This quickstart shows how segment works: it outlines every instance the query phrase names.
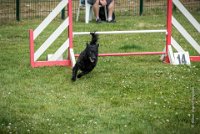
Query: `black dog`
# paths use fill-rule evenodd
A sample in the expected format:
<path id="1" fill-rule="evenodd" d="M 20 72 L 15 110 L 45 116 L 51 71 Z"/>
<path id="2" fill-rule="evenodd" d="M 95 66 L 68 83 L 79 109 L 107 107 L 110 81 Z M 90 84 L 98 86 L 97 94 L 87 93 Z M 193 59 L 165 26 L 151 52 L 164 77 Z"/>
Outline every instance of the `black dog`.
<path id="1" fill-rule="evenodd" d="M 74 81 L 76 81 L 76 77 L 79 78 L 80 78 L 84 75 L 87 74 L 93 70 L 97 63 L 98 59 L 98 50 L 99 44 L 97 44 L 98 39 L 98 35 L 94 33 L 90 33 L 92 37 L 91 42 L 90 40 L 90 44 L 86 43 L 86 47 L 84 51 L 82 51 L 78 58 L 78 59 L 74 67 L 73 66 L 72 74 L 72 78 L 70 78 Z M 83 71 L 77 75 L 78 70 L 79 70 Z"/>

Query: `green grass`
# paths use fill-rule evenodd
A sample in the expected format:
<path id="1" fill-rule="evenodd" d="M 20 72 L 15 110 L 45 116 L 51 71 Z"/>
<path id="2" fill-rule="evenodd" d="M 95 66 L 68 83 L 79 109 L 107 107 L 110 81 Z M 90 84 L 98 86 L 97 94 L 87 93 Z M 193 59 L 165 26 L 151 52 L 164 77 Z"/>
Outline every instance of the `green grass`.
<path id="1" fill-rule="evenodd" d="M 169 134 L 174 133 L 199 133 L 200 129 L 200 63 L 194 63 L 190 66 L 174 66 L 163 63 L 159 60 L 160 56 L 112 57 L 100 57 L 98 64 L 93 71 L 75 82 L 71 82 L 71 68 L 61 67 L 53 67 L 31 68 L 29 62 L 28 29 L 32 28 L 35 29 L 40 22 L 33 19 L 33 21 L 25 21 L 0 26 L 0 119 L 0 133 L 32 133 L 36 134 L 41 133 L 57 133 L 61 134 L 68 133 L 114 133 L 112 134 L 121 133 L 165 133 Z M 101 53 L 112 52 L 151 51 L 162 51 L 165 44 L 165 35 L 161 34 L 131 34 L 129 35 L 100 35 L 100 46 L 99 50 Z M 99 31 L 120 30 L 143 29 L 165 29 L 165 15 L 161 15 L 128 17 L 117 16 L 117 24 L 111 24 L 104 23 L 100 24 L 90 23 L 87 25 L 82 22 L 75 22 L 73 26 L 74 31 Z M 76 54 L 84 49 L 86 42 L 90 40 L 90 36 L 74 37 L 74 50 Z M 45 39 L 57 26 L 60 22 L 57 20 L 36 40 L 36 44 L 42 44 Z M 185 26 L 195 38 L 200 44 L 200 35 L 192 29 L 184 22 Z M 65 39 L 66 30 L 50 49 L 52 53 L 54 48 Z M 184 48 L 188 46 L 187 42 L 182 39 L 175 30 L 174 36 L 181 41 Z M 192 113 L 192 90 L 195 90 L 194 103 L 194 113 Z M 191 53 L 196 54 L 189 46 L 188 48 Z M 198 20 L 200 20 L 200 14 L 195 14 Z M 191 121 L 194 114 L 194 125 Z M 176 16 L 181 16 L 177 12 Z M 45 55 L 40 59 L 45 59 Z"/>

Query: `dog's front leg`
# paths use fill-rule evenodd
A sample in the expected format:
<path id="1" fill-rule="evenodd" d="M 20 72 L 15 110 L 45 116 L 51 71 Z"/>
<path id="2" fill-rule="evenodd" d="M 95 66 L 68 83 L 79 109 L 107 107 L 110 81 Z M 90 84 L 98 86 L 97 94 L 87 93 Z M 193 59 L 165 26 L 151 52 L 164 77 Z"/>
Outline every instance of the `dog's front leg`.
<path id="1" fill-rule="evenodd" d="M 88 74 L 90 71 L 84 71 L 80 73 L 80 75 L 79 73 L 77 77 L 80 78 L 84 75 Z"/>
<path id="2" fill-rule="evenodd" d="M 77 64 L 76 63 L 72 70 L 72 76 L 71 80 L 74 81 L 76 81 L 77 71 L 78 73 L 79 68 Z"/>

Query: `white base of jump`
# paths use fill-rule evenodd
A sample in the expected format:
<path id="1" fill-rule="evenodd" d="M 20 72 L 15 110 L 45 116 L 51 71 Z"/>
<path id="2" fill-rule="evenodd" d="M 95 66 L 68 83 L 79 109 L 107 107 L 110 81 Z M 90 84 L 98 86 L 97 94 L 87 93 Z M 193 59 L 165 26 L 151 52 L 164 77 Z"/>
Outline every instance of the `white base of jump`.
<path id="1" fill-rule="evenodd" d="M 47 61 L 60 61 L 64 60 L 63 55 L 62 55 L 55 60 L 52 60 L 52 56 L 53 58 L 54 54 L 48 54 L 47 57 Z"/>

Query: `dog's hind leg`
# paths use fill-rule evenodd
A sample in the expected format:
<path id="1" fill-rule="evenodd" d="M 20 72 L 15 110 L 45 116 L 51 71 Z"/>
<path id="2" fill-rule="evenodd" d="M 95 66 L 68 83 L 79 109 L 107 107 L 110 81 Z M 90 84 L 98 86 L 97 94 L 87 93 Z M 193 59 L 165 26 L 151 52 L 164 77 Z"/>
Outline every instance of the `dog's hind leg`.
<path id="1" fill-rule="evenodd" d="M 76 63 L 72 70 L 72 76 L 71 80 L 74 81 L 76 81 L 77 71 L 78 73 L 79 68 L 77 64 Z"/>
<path id="2" fill-rule="evenodd" d="M 80 73 L 76 76 L 79 78 L 80 78 L 84 75 L 88 74 L 90 71 L 84 71 Z"/>

